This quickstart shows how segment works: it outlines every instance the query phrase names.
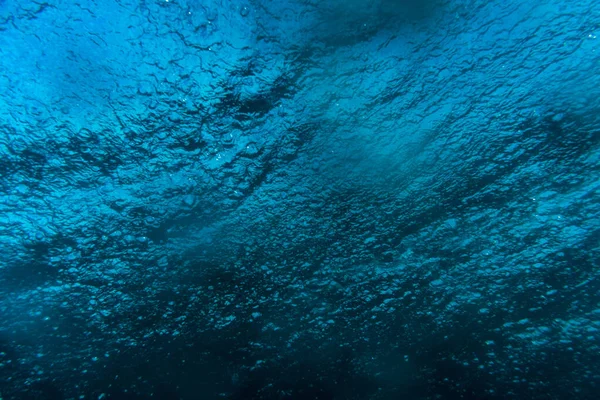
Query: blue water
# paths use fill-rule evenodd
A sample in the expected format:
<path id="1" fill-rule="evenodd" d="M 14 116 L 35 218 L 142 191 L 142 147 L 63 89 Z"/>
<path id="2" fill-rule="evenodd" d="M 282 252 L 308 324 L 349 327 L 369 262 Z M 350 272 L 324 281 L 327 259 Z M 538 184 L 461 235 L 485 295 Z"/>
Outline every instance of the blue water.
<path id="1" fill-rule="evenodd" d="M 600 8 L 596 1 L 368 0 L 256 0 L 34 1 L 4 0 L 0 2 L 0 399 L 596 399 L 600 386 Z"/>

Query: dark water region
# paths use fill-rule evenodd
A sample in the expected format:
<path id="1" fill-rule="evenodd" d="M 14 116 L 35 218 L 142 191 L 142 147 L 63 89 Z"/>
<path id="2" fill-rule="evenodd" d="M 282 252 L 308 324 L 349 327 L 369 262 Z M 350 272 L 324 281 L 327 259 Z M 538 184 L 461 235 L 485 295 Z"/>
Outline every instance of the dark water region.
<path id="1" fill-rule="evenodd" d="M 199 1 L 185 0 L 42 2 L 0 0 L 0 399 L 425 399 L 596 399 L 600 383 L 600 74 L 600 8 L 594 1 L 366 0 Z"/>

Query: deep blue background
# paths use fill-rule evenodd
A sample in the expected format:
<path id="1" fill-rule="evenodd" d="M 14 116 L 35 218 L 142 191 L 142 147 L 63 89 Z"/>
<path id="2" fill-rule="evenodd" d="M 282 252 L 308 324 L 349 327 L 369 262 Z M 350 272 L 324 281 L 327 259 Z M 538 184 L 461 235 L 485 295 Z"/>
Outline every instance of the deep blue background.
<path id="1" fill-rule="evenodd" d="M 593 399 L 600 387 L 600 7 L 595 0 L 503 1 L 463 0 L 107 1 L 49 1 L 0 0 L 0 399 L 13 399 L 473 399 Z"/>

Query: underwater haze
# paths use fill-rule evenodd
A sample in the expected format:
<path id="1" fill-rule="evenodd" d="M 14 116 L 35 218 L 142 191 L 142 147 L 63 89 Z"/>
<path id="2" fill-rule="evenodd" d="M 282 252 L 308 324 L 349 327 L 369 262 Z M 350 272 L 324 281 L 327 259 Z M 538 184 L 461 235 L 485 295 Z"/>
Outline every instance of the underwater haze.
<path id="1" fill-rule="evenodd" d="M 0 400 L 158 399 L 515 400 L 597 399 L 600 392 L 600 4 L 593 0 L 0 0 Z"/>

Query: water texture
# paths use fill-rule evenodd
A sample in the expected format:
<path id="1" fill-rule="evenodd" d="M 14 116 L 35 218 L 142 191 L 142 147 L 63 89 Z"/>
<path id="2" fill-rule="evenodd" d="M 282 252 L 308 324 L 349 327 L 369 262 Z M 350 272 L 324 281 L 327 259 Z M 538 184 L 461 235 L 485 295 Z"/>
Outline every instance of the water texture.
<path id="1" fill-rule="evenodd" d="M 0 399 L 596 399 L 600 382 L 600 8 L 595 0 L 448 0 L 234 0 L 48 1 L 4 0 L 0 2 Z"/>

